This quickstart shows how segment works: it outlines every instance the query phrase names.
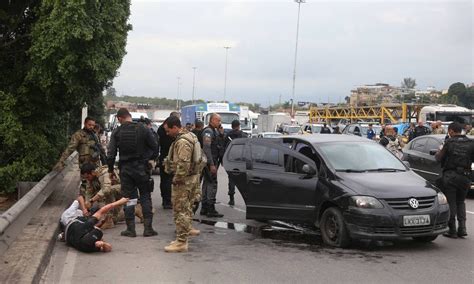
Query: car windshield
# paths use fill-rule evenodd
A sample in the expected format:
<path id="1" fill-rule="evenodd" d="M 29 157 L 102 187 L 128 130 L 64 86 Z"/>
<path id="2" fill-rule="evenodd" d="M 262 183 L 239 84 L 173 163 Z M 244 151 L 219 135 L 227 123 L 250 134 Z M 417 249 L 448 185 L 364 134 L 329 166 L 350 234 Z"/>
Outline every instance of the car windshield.
<path id="1" fill-rule="evenodd" d="M 251 129 L 250 120 L 249 121 L 248 119 L 246 124 L 244 119 L 243 119 L 241 120 L 240 121 L 240 125 L 242 130 L 249 130 Z"/>
<path id="2" fill-rule="evenodd" d="M 219 114 L 221 118 L 221 124 L 230 124 L 235 120 L 239 120 L 239 115 L 234 113 L 219 113 Z"/>
<path id="3" fill-rule="evenodd" d="M 384 170 L 405 171 L 406 169 L 403 163 L 383 147 L 376 143 L 346 142 L 337 142 L 339 143 L 321 144 L 320 147 L 322 154 L 326 157 L 328 162 L 334 167 L 336 171 L 371 171 Z"/>
<path id="4" fill-rule="evenodd" d="M 296 126 L 290 126 L 292 127 L 287 127 L 286 130 L 288 133 L 293 134 L 298 133 L 300 131 L 300 127 Z"/>

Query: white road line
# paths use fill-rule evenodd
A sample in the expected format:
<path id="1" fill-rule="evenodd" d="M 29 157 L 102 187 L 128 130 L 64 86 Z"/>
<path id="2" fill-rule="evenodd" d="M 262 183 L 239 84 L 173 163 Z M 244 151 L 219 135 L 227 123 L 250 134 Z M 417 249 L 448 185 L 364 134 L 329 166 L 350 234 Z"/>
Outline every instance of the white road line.
<path id="1" fill-rule="evenodd" d="M 474 215 L 474 212 L 468 211 L 466 211 L 467 213 L 472 214 Z"/>
<path id="2" fill-rule="evenodd" d="M 73 279 L 72 278 L 75 266 L 76 259 L 77 257 L 77 253 L 74 249 L 68 248 L 67 254 L 63 268 L 63 270 L 61 274 L 59 283 L 71 283 Z"/>
<path id="3" fill-rule="evenodd" d="M 221 203 L 220 205 L 231 208 L 237 211 L 245 213 L 247 211 L 243 209 L 241 209 L 239 208 L 234 206 L 230 206 L 226 204 Z"/>

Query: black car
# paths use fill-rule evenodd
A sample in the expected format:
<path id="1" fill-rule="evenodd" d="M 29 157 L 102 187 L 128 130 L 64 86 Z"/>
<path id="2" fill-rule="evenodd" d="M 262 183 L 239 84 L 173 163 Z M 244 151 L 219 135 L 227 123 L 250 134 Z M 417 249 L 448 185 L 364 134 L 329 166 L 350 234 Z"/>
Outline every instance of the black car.
<path id="1" fill-rule="evenodd" d="M 406 145 L 403 150 L 403 156 L 402 160 L 408 161 L 412 170 L 427 180 L 436 185 L 436 181 L 441 175 L 442 171 L 441 164 L 435 160 L 434 154 L 441 146 L 445 141 L 446 135 L 426 135 L 415 138 Z M 474 182 L 471 182 L 471 188 L 470 192 L 474 192 Z M 471 178 L 474 178 L 474 171 L 472 171 Z"/>
<path id="2" fill-rule="evenodd" d="M 449 213 L 446 197 L 428 182 L 412 171 L 381 145 L 361 137 L 342 135 L 326 135 L 318 136 L 309 135 L 267 139 L 263 138 L 249 139 L 236 139 L 229 146 L 224 156 L 224 166 L 230 179 L 234 181 L 242 195 L 247 207 L 246 214 L 247 219 L 268 220 L 284 220 L 311 223 L 320 228 L 324 242 L 332 246 L 345 247 L 349 245 L 352 238 L 385 240 L 411 237 L 417 240 L 426 242 L 434 240 L 438 235 L 446 232 Z"/>

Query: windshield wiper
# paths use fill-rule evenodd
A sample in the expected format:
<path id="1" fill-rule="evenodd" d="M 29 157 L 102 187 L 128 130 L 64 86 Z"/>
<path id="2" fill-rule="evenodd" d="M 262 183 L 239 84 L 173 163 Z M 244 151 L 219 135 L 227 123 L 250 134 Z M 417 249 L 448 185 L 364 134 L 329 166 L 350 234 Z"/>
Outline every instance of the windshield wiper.
<path id="1" fill-rule="evenodd" d="M 367 171 L 372 172 L 390 172 L 403 171 L 403 172 L 406 170 L 394 168 L 377 168 L 375 169 L 367 169 Z"/>
<path id="2" fill-rule="evenodd" d="M 350 169 L 336 169 L 336 172 L 340 172 L 355 173 L 359 173 L 366 172 L 366 170 L 362 170 Z"/>

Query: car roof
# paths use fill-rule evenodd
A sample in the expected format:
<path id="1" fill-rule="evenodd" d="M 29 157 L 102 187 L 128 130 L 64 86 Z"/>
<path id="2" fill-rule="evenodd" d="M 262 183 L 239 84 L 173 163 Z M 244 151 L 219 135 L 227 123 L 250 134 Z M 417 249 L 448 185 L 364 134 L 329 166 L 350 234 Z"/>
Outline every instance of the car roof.
<path id="1" fill-rule="evenodd" d="M 337 134 L 324 134 L 320 135 L 296 135 L 286 136 L 279 139 L 284 139 L 293 138 L 305 141 L 311 144 L 327 143 L 338 142 L 366 142 L 371 143 L 372 141 L 366 138 L 353 135 Z"/>

